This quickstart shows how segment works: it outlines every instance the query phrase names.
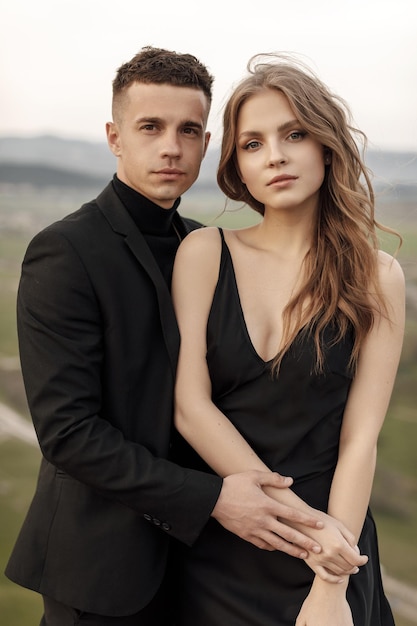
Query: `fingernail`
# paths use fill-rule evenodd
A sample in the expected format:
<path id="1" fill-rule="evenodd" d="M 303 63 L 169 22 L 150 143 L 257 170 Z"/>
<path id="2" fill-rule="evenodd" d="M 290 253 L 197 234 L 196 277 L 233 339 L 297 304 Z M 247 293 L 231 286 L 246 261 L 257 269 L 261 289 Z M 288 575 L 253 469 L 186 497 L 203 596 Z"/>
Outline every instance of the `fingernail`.
<path id="1" fill-rule="evenodd" d="M 322 529 L 324 527 L 324 523 L 320 521 L 317 521 L 316 524 L 316 528 Z"/>
<path id="2" fill-rule="evenodd" d="M 355 567 L 353 571 L 354 574 L 357 574 L 359 572 L 359 568 L 357 567 Z"/>
<path id="3" fill-rule="evenodd" d="M 306 559 L 308 557 L 308 553 L 306 552 L 301 552 L 299 556 L 300 556 L 301 559 Z"/>
<path id="4" fill-rule="evenodd" d="M 317 554 L 321 552 L 321 547 L 319 546 L 314 546 L 312 549 L 313 552 Z"/>

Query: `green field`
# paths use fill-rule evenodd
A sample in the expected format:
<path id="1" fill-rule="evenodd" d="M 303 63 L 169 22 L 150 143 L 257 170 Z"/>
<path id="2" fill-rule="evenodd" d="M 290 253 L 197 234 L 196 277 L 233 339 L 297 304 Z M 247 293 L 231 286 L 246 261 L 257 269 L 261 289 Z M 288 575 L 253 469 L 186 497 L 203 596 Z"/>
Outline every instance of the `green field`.
<path id="1" fill-rule="evenodd" d="M 384 567 L 390 575 L 417 588 L 417 468 L 415 447 L 417 438 L 417 296 L 417 223 L 410 223 L 402 232 L 404 242 L 398 257 L 406 273 L 409 301 L 406 336 L 401 363 L 389 412 L 380 438 L 378 464 L 372 501 L 372 506 L 379 530 L 381 558 Z M 14 227 L 0 230 L 0 283 L 1 287 L 0 330 L 0 401 L 12 406 L 28 418 L 19 368 L 13 366 L 13 360 L 17 355 L 17 342 L 15 324 L 15 299 L 21 261 L 30 235 L 43 225 L 45 215 L 40 208 L 35 208 L 39 221 L 26 228 Z M 0 438 L 0 509 L 1 521 L 0 568 L 2 572 L 34 489 L 40 456 L 36 448 L 13 440 Z M 0 574 L 0 607 L 1 623 L 7 626 L 37 626 L 41 609 L 38 596 L 11 583 Z M 220 219 L 213 222 L 213 213 L 208 210 L 210 199 L 206 198 L 194 216 L 204 223 L 219 224 L 226 226 L 246 226 L 259 218 L 250 210 L 228 211 Z M 30 205 L 15 204 L 0 198 L 0 214 L 15 211 L 18 206 L 25 213 Z M 55 212 L 47 205 L 48 221 L 78 206 L 63 203 Z M 397 616 L 397 626 L 411 626 L 414 623 Z M 383 246 L 392 251 L 392 242 L 384 234 Z M 183 213 L 190 215 L 189 204 L 184 203 Z"/>

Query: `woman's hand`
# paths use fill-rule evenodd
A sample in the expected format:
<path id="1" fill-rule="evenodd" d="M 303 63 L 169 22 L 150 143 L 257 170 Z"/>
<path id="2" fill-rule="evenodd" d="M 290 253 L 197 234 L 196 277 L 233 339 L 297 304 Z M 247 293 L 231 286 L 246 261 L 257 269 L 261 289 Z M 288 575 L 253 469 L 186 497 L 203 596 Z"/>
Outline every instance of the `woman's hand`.
<path id="1" fill-rule="evenodd" d="M 294 626 L 353 626 L 353 620 L 351 610 L 346 599 L 347 578 L 339 585 L 333 585 L 316 578 L 309 593 L 302 606 Z"/>
<path id="2" fill-rule="evenodd" d="M 313 529 L 309 529 L 308 534 L 313 538 L 317 538 L 320 542 L 322 549 L 320 553 L 310 552 L 305 561 L 314 572 L 324 581 L 328 583 L 338 583 L 343 580 L 343 576 L 355 574 L 359 571 L 359 567 L 366 564 L 368 560 L 367 555 L 361 555 L 357 546 L 354 535 L 339 521 L 327 514 L 322 512 L 317 512 L 324 523 L 324 527 L 319 531 Z"/>

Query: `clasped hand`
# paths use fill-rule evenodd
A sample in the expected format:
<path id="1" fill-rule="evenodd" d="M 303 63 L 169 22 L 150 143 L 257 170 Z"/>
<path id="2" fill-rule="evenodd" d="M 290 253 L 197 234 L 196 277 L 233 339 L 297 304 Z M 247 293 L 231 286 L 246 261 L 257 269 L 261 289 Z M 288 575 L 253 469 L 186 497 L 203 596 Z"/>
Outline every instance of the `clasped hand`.
<path id="1" fill-rule="evenodd" d="M 353 535 L 345 528 L 343 524 L 325 513 L 314 509 L 305 512 L 281 503 L 266 494 L 263 490 L 268 487 L 282 490 L 291 486 L 293 480 L 275 473 L 258 471 L 248 471 L 225 477 L 220 495 L 212 513 L 213 517 L 228 530 L 259 548 L 271 551 L 279 550 L 297 558 L 303 558 L 316 575 L 325 581 L 333 583 L 340 582 L 342 576 L 356 573 L 359 567 L 367 563 L 368 557 L 360 554 Z"/>
<path id="2" fill-rule="evenodd" d="M 309 552 L 308 556 L 304 559 L 309 566 L 322 580 L 332 583 L 336 583 L 343 582 L 343 576 L 355 574 L 359 571 L 359 567 L 365 565 L 369 558 L 365 555 L 361 555 L 359 549 L 356 544 L 354 535 L 339 521 L 323 512 L 315 511 L 316 514 L 323 523 L 322 530 L 308 529 L 308 534 L 319 542 L 322 548 L 319 553 Z"/>

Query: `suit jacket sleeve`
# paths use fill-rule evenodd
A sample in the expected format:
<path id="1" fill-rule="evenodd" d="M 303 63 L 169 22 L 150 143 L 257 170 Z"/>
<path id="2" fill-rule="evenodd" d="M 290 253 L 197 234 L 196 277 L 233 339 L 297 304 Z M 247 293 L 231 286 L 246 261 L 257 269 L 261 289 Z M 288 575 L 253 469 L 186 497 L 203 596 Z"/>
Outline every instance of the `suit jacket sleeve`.
<path id="1" fill-rule="evenodd" d="M 28 249 L 23 265 L 17 304 L 19 342 L 22 370 L 30 409 L 42 452 L 47 460 L 73 478 L 149 518 L 164 521 L 163 529 L 189 545 L 195 540 L 209 517 L 221 489 L 221 478 L 212 475 L 185 469 L 151 453 L 149 446 L 130 440 L 126 430 L 117 426 L 117 421 L 101 415 L 103 394 L 101 373 L 106 353 L 103 319 L 104 311 L 100 310 L 94 288 L 82 259 L 67 237 L 53 229 L 47 229 L 35 237 Z M 138 420 L 151 417 L 138 415 Z"/>

